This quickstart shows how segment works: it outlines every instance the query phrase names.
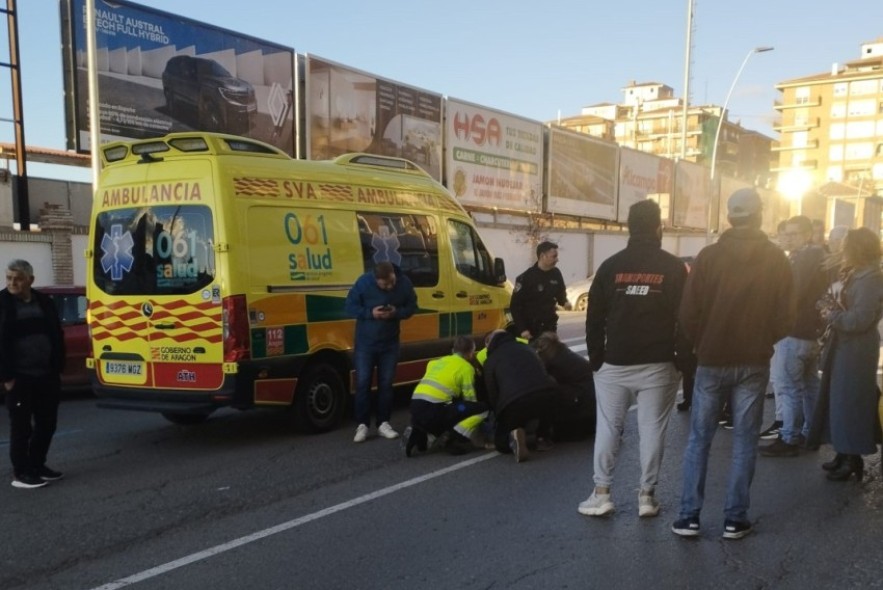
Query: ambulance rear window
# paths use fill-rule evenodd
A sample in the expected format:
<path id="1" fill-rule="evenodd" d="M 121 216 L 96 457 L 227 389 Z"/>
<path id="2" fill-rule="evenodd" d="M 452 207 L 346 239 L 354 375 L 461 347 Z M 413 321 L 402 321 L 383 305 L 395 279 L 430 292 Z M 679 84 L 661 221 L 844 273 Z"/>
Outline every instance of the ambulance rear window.
<path id="1" fill-rule="evenodd" d="M 175 205 L 118 209 L 98 214 L 94 241 L 93 272 L 95 285 L 107 293 L 117 295 L 180 295 L 193 293 L 211 284 L 215 276 L 214 240 L 211 209 L 204 205 Z"/>

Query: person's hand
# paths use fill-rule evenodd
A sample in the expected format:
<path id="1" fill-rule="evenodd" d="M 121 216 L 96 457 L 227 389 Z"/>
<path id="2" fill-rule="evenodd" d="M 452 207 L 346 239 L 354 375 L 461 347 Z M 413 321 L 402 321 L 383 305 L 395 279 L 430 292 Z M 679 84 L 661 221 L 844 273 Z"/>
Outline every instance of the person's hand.
<path id="1" fill-rule="evenodd" d="M 7 392 L 12 390 L 14 386 L 15 382 L 14 378 L 13 380 L 10 380 L 3 383 L 4 388 Z"/>
<path id="2" fill-rule="evenodd" d="M 525 339 L 531 339 L 532 337 L 530 330 L 525 330 L 521 332 L 520 336 Z"/>
<path id="3" fill-rule="evenodd" d="M 395 313 L 395 307 L 389 305 L 373 307 L 372 314 L 375 319 L 390 319 L 394 317 Z"/>
<path id="4" fill-rule="evenodd" d="M 567 311 L 572 311 L 573 309 L 573 308 L 572 304 L 568 301 L 564 304 L 564 310 Z"/>

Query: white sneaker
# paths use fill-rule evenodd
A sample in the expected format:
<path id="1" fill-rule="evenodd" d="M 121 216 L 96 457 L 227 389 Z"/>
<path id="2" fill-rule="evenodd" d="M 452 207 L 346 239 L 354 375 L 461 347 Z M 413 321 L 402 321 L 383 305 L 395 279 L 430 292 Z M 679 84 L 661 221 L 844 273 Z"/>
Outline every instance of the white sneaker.
<path id="1" fill-rule="evenodd" d="M 395 439 L 399 437 L 399 433 L 387 422 L 383 422 L 378 428 L 378 434 L 383 437 L 387 439 Z"/>
<path id="2" fill-rule="evenodd" d="M 355 443 L 360 443 L 365 441 L 367 437 L 368 431 L 368 427 L 364 424 L 360 424 L 357 428 L 353 441 Z"/>
<path id="3" fill-rule="evenodd" d="M 616 509 L 611 499 L 610 493 L 604 494 L 597 494 L 593 491 L 590 497 L 586 500 L 580 503 L 578 507 L 578 513 L 589 516 L 602 516 L 610 514 Z"/>
<path id="4" fill-rule="evenodd" d="M 638 513 L 640 517 L 654 517 L 658 515 L 660 510 L 660 505 L 653 494 L 646 494 L 643 492 L 639 492 L 638 504 L 639 508 Z"/>

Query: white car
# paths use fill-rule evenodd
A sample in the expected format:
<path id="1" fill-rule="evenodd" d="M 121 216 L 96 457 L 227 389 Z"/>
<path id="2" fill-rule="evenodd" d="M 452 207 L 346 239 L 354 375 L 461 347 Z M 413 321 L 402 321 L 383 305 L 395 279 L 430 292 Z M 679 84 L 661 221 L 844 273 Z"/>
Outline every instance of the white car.
<path id="1" fill-rule="evenodd" d="M 567 286 L 566 291 L 566 298 L 574 311 L 586 311 L 589 298 L 589 291 L 593 280 L 593 276 L 591 276 Z"/>

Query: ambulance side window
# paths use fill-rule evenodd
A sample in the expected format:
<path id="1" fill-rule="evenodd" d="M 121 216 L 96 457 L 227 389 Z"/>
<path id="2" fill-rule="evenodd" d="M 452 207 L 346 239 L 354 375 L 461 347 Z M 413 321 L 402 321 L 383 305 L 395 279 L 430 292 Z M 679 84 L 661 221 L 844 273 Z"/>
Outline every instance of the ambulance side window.
<path id="1" fill-rule="evenodd" d="M 489 285 L 497 285 L 493 275 L 493 262 L 490 254 L 473 228 L 467 224 L 453 220 L 448 220 L 449 236 L 454 258 L 455 267 L 458 273 L 472 280 Z"/>
<path id="2" fill-rule="evenodd" d="M 415 287 L 431 287 L 438 284 L 439 276 L 438 249 L 438 232 L 436 223 L 432 217 L 423 215 L 396 213 L 380 213 L 363 211 L 356 214 L 360 237 L 364 267 L 366 272 L 371 271 L 378 262 L 389 261 L 399 267 L 409 278 Z"/>

